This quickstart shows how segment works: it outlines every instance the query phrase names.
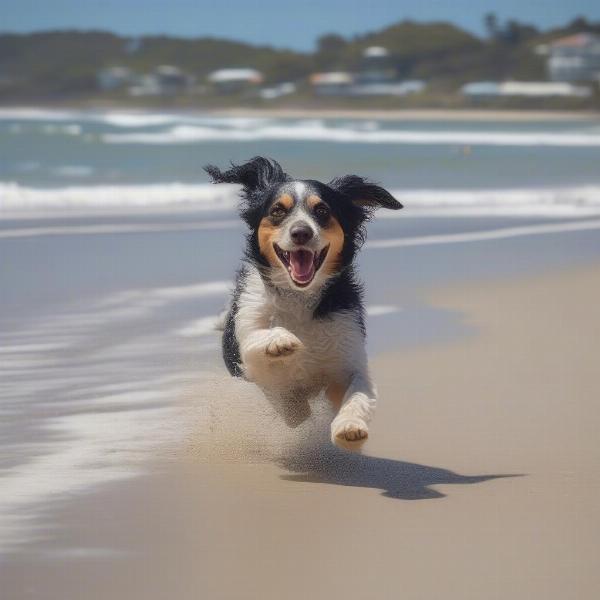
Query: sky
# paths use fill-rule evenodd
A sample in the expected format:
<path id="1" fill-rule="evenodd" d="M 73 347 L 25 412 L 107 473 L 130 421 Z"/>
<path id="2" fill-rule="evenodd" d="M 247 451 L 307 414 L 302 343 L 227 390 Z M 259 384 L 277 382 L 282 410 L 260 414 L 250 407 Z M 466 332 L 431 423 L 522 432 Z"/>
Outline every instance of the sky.
<path id="1" fill-rule="evenodd" d="M 0 31 L 21 33 L 51 29 L 103 29 L 126 35 L 163 34 L 187 37 L 211 36 L 299 50 L 312 50 L 318 37 L 325 33 L 333 32 L 348 36 L 375 30 L 404 19 L 420 21 L 449 21 L 479 35 L 483 34 L 483 14 L 493 11 L 501 19 L 513 18 L 534 24 L 543 29 L 562 25 L 579 15 L 600 22 L 600 1 L 596 0 L 413 0 L 297 0 L 164 0 L 0 0 Z"/>

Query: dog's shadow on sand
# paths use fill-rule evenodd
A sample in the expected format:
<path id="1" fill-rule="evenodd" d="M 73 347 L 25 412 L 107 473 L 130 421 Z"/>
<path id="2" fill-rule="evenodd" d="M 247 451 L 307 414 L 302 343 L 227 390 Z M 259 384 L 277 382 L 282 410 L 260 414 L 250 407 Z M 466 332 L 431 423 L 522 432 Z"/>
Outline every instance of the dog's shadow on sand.
<path id="1" fill-rule="evenodd" d="M 382 496 L 403 500 L 437 499 L 447 495 L 430 487 L 445 484 L 473 484 L 495 479 L 522 476 L 519 474 L 461 475 L 445 469 L 396 460 L 340 451 L 330 446 L 278 461 L 283 468 L 291 473 L 280 476 L 284 480 L 298 482 L 322 483 L 346 486 L 371 488 L 382 490 Z"/>

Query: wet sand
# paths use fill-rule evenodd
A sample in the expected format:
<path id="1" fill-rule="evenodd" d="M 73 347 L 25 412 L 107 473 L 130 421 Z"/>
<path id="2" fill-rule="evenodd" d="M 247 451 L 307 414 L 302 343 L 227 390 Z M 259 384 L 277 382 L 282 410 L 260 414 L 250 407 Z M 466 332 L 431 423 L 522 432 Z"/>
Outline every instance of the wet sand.
<path id="1" fill-rule="evenodd" d="M 600 592 L 599 550 L 600 516 L 600 457 L 597 359 L 600 351 L 600 266 L 528 278 L 455 286 L 430 295 L 435 306 L 459 312 L 471 334 L 464 338 L 384 354 L 372 363 L 382 397 L 364 456 L 340 454 L 318 444 L 305 452 L 284 452 L 273 463 L 201 449 L 190 437 L 175 456 L 161 457 L 151 475 L 109 486 L 53 516 L 54 527 L 31 549 L 3 564 L 3 598 L 81 598 L 325 598 L 340 594 L 361 598 L 544 599 L 593 598 Z M 242 445 L 261 446 L 261 435 L 272 436 L 274 425 L 267 421 L 264 428 L 247 427 Z M 204 406 L 205 398 L 187 398 Z"/>

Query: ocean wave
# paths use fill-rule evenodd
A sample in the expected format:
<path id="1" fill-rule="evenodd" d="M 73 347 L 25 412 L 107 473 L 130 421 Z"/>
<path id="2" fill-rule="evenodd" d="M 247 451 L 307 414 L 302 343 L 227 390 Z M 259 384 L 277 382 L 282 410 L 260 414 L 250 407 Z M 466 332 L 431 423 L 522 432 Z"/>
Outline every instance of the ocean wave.
<path id="1" fill-rule="evenodd" d="M 8 212 L 30 212 L 63 209 L 113 209 L 191 206 L 195 208 L 216 211 L 231 209 L 237 205 L 238 195 L 238 187 L 231 185 L 213 186 L 207 183 L 194 184 L 172 183 L 159 184 L 95 186 L 73 186 L 53 188 L 36 188 L 23 186 L 14 182 L 0 182 L 0 214 Z"/>
<path id="2" fill-rule="evenodd" d="M 234 129 L 244 129 L 261 126 L 270 121 L 270 119 L 249 117 L 220 117 L 184 114 L 156 113 L 142 113 L 112 112 L 108 113 L 88 115 L 88 118 L 119 128 L 138 128 L 155 127 L 174 124 L 183 125 L 210 125 L 214 127 L 226 127 Z"/>
<path id="3" fill-rule="evenodd" d="M 50 122 L 55 121 L 80 120 L 82 112 L 78 111 L 57 110 L 52 109 L 17 107 L 4 107 L 0 109 L 0 120 L 36 121 L 45 121 Z"/>
<path id="4" fill-rule="evenodd" d="M 106 133 L 101 136 L 102 141 L 108 144 L 154 144 L 158 145 L 218 142 L 301 141 L 345 143 L 425 145 L 488 146 L 547 146 L 570 147 L 600 147 L 600 134 L 592 131 L 576 132 L 471 131 L 465 130 L 444 131 L 428 130 L 411 131 L 396 129 L 379 129 L 351 123 L 347 123 L 342 126 L 329 124 L 323 120 L 289 122 L 281 121 L 244 127 L 216 127 L 208 125 L 200 125 L 178 124 L 163 130 L 125 133 Z"/>
<path id="5" fill-rule="evenodd" d="M 595 216 L 600 214 L 600 186 L 591 185 L 560 188 L 481 189 L 473 190 L 394 190 L 393 194 L 412 214 L 435 216 L 522 216 L 575 217 Z M 383 211 L 379 215 L 384 218 L 396 218 L 402 216 L 406 211 L 395 212 Z"/>
<path id="6" fill-rule="evenodd" d="M 17 213 L 40 214 L 62 210 L 83 212 L 98 209 L 116 211 L 162 209 L 172 210 L 187 209 L 217 212 L 230 211 L 236 207 L 239 199 L 239 187 L 232 185 L 214 186 L 208 183 L 187 184 L 179 183 L 104 186 L 100 185 L 57 187 L 59 188 L 33 188 L 14 183 L 0 182 L 0 216 Z M 414 190 L 392 189 L 394 195 L 407 209 L 399 212 L 381 211 L 378 215 L 383 218 L 403 218 L 410 216 L 524 216 L 573 217 L 594 216 L 600 214 L 600 186 L 591 185 L 563 188 L 546 188 L 451 190 Z"/>
<path id="7" fill-rule="evenodd" d="M 1 108 L 0 121 L 31 121 L 44 122 L 47 133 L 57 131 L 77 135 L 81 133 L 81 124 L 96 123 L 112 128 L 102 133 L 100 139 L 107 144 L 155 144 L 160 145 L 217 142 L 293 141 L 380 144 L 479 146 L 499 146 L 600 147 L 600 130 L 593 126 L 571 131 L 526 131 L 507 125 L 508 130 L 476 130 L 460 129 L 446 130 L 422 128 L 414 130 L 391 128 L 377 120 L 301 119 L 249 117 L 220 117 L 202 114 L 134 111 L 88 111 L 23 108 Z M 63 129 L 56 129 L 55 123 L 72 122 Z"/>
<path id="8" fill-rule="evenodd" d="M 0 108 L 0 121 L 20 121 L 45 122 L 50 129 L 54 123 L 62 123 L 66 121 L 83 123 L 87 122 L 103 124 L 118 128 L 138 128 L 157 127 L 178 124 L 202 125 L 206 124 L 217 127 L 243 128 L 256 127 L 268 123 L 271 119 L 260 117 L 221 117 L 209 115 L 186 113 L 154 112 L 138 111 L 87 111 L 8 107 L 9 108 Z"/>

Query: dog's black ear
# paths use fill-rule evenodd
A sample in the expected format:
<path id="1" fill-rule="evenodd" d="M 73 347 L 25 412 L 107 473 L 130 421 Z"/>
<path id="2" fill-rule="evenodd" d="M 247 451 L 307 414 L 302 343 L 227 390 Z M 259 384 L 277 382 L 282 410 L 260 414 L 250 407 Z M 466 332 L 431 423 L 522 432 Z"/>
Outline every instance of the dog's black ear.
<path id="1" fill-rule="evenodd" d="M 398 201 L 385 189 L 361 177 L 354 175 L 348 175 L 332 180 L 328 185 L 335 190 L 348 198 L 356 205 L 363 207 L 374 209 L 380 207 L 395 210 L 403 208 L 403 205 Z"/>
<path id="2" fill-rule="evenodd" d="M 232 183 L 242 185 L 246 192 L 252 192 L 256 190 L 267 189 L 273 185 L 278 183 L 282 183 L 289 180 L 289 176 L 285 173 L 280 165 L 274 160 L 259 156 L 250 159 L 247 163 L 239 165 L 232 164 L 231 168 L 226 171 L 222 171 L 217 167 L 213 165 L 207 165 L 204 169 L 210 176 L 213 183 Z"/>

